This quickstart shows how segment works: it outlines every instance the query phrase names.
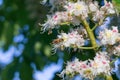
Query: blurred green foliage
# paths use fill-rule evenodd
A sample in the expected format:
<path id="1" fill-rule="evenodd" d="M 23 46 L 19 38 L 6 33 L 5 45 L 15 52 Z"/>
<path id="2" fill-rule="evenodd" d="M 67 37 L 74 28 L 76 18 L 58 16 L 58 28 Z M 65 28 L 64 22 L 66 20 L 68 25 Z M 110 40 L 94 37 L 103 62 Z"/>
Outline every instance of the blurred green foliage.
<path id="1" fill-rule="evenodd" d="M 120 0 L 112 0 L 114 5 L 118 12 L 120 12 Z"/>
<path id="2" fill-rule="evenodd" d="M 31 63 L 33 63 L 35 64 L 37 69 L 40 70 L 42 70 L 46 64 L 47 65 L 48 65 L 53 62 L 57 62 L 58 58 L 58 56 L 57 54 L 53 55 L 51 55 L 51 49 L 50 44 L 57 34 L 53 34 L 49 35 L 47 33 L 43 34 L 40 33 L 40 26 L 38 26 L 39 21 L 40 22 L 43 23 L 46 18 L 46 15 L 49 9 L 49 8 L 40 4 L 40 1 L 42 0 L 10 0 L 12 1 L 7 0 L 3 0 L 3 4 L 0 7 L 0 48 L 4 49 L 4 51 L 8 50 L 9 46 L 12 45 L 18 47 L 19 44 L 24 44 L 25 46 L 23 53 L 19 56 L 14 58 L 13 62 L 9 64 L 4 68 L 2 70 L 0 73 L 0 76 L 1 80 L 12 80 L 15 72 L 20 72 L 20 76 L 21 80 L 33 80 L 32 75 L 34 72 L 31 66 L 30 67 Z M 26 43 L 20 42 L 18 43 L 14 42 L 13 38 L 19 34 L 23 34 L 28 40 L 28 42 Z M 27 31 L 23 30 L 25 25 L 29 25 L 29 30 Z M 20 62 L 20 58 L 22 57 L 23 58 L 22 62 Z"/>

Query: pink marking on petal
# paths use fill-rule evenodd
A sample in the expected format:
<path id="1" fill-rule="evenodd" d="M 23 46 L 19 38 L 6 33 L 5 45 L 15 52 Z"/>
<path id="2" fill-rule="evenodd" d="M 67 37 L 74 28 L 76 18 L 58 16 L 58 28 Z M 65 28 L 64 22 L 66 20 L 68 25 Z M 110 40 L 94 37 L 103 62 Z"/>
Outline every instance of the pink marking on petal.
<path id="1" fill-rule="evenodd" d="M 75 36 L 74 35 L 73 33 L 70 33 L 70 36 L 71 38 Z"/>
<path id="2" fill-rule="evenodd" d="M 106 6 L 109 7 L 110 5 L 111 4 L 107 3 Z"/>
<path id="3" fill-rule="evenodd" d="M 86 68 L 88 67 L 84 64 L 82 64 L 81 66 L 82 68 Z"/>
<path id="4" fill-rule="evenodd" d="M 90 67 L 92 67 L 92 64 L 89 64 Z"/>
<path id="5" fill-rule="evenodd" d="M 114 30 L 116 29 L 112 30 L 114 32 L 118 32 L 118 30 Z"/>
<path id="6" fill-rule="evenodd" d="M 69 9 L 71 9 L 71 6 L 68 6 Z"/>
<path id="7" fill-rule="evenodd" d="M 58 16 L 56 15 L 52 18 L 56 19 Z"/>
<path id="8" fill-rule="evenodd" d="M 106 64 L 106 62 L 104 61 L 101 62 L 104 64 Z"/>
<path id="9" fill-rule="evenodd" d="M 75 64 L 72 64 L 72 66 L 75 66 Z"/>

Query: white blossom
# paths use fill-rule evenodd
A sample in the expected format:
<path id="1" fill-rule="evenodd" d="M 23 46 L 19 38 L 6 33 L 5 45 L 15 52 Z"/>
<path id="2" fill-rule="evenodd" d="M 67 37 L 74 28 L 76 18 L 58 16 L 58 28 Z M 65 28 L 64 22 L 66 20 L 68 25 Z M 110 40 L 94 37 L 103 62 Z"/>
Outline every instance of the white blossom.
<path id="1" fill-rule="evenodd" d="M 112 30 L 106 29 L 102 31 L 101 31 L 98 38 L 99 38 L 102 45 L 106 45 L 107 44 L 112 45 L 116 43 L 118 38 L 120 37 L 120 33 L 118 33 L 118 31 L 117 27 L 114 27 L 114 25 Z"/>
<path id="2" fill-rule="evenodd" d="M 71 14 L 70 16 L 68 12 L 57 12 L 52 16 L 47 15 L 49 16 L 47 16 L 48 20 L 43 24 L 41 25 L 43 26 L 42 29 L 43 31 L 55 28 L 57 25 L 57 27 L 61 25 L 61 23 L 70 22 L 72 19 Z"/>
<path id="3" fill-rule="evenodd" d="M 98 21 L 103 20 L 105 16 L 104 15 L 104 11 L 97 10 L 94 14 L 93 12 L 93 16 L 92 20 L 94 21 Z"/>
<path id="4" fill-rule="evenodd" d="M 69 2 L 68 1 L 68 5 L 65 5 L 66 10 L 71 14 L 75 15 L 76 16 L 80 16 L 78 17 L 82 16 L 80 17 L 84 18 L 88 17 L 88 7 L 85 2 L 77 0 L 79 1 L 75 3 Z"/>
<path id="5" fill-rule="evenodd" d="M 66 33 L 61 33 L 61 35 L 58 35 L 58 39 L 56 39 L 53 41 L 53 46 L 56 49 L 56 48 L 61 48 L 61 47 L 79 47 L 79 46 L 83 46 L 85 41 L 82 35 L 80 35 L 77 30 L 73 31 L 67 34 Z M 57 43 L 56 43 L 56 40 L 59 40 L 59 41 L 57 41 Z M 61 40 L 61 41 L 60 41 Z"/>
<path id="6" fill-rule="evenodd" d="M 110 62 L 107 58 L 106 55 L 108 53 L 104 52 L 99 52 L 99 54 L 96 54 L 96 58 L 95 56 L 94 61 L 91 61 L 91 66 L 93 69 L 93 74 L 96 75 L 103 73 L 107 75 L 110 75 L 110 64 L 109 66 Z"/>
<path id="7" fill-rule="evenodd" d="M 110 75 L 111 70 L 110 63 L 109 59 L 108 59 L 106 54 L 108 53 L 104 52 L 100 52 L 96 53 L 96 55 L 94 59 L 95 60 L 91 60 L 87 61 L 89 60 L 84 61 L 80 61 L 76 58 L 74 61 L 70 62 L 67 63 L 66 67 L 63 71 L 65 72 L 61 74 L 65 74 L 69 76 L 69 75 L 73 74 L 73 76 L 77 74 L 80 74 L 80 76 L 91 79 L 95 78 L 96 76 L 102 74 L 103 73 L 105 75 Z"/>
<path id="8" fill-rule="evenodd" d="M 89 8 L 90 12 L 95 12 L 99 9 L 98 2 L 93 2 L 95 3 L 90 2 L 89 4 Z"/>
<path id="9" fill-rule="evenodd" d="M 108 2 L 105 0 L 105 5 L 101 7 L 101 10 L 105 11 L 107 15 L 111 14 L 115 14 L 115 10 L 112 3 L 110 2 Z"/>
<path id="10" fill-rule="evenodd" d="M 116 55 L 120 56 L 120 45 L 116 46 L 115 45 L 113 53 Z"/>

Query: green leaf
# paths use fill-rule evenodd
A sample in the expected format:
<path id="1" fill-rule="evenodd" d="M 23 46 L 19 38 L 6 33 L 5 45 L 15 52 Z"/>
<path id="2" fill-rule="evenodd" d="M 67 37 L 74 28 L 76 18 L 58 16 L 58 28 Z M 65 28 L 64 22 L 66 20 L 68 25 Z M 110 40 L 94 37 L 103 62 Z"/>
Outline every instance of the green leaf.
<path id="1" fill-rule="evenodd" d="M 14 61 L 5 67 L 2 71 L 1 76 L 1 80 L 12 80 L 14 76 L 15 71 L 16 72 L 18 65 L 17 66 L 18 62 L 18 59 L 15 59 Z"/>
<path id="2" fill-rule="evenodd" d="M 24 61 L 21 63 L 20 72 L 20 79 L 23 80 L 33 80 L 32 77 L 32 72 L 33 72 L 31 67 L 30 64 Z"/>
<path id="3" fill-rule="evenodd" d="M 119 13 L 120 11 L 120 0 L 112 0 L 113 3 L 115 7 L 118 11 Z"/>
<path id="4" fill-rule="evenodd" d="M 49 46 L 45 46 L 44 53 L 48 58 L 51 54 L 51 47 Z"/>

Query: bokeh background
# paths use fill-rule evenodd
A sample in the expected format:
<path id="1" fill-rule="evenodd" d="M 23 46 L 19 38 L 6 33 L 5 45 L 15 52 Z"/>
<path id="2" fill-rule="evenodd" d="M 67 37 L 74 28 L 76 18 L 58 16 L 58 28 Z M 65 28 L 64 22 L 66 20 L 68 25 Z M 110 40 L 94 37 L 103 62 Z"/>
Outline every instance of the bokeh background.
<path id="1" fill-rule="evenodd" d="M 63 53 L 59 51 L 55 54 L 51 51 L 51 43 L 53 39 L 55 39 L 58 33 L 56 30 L 53 30 L 53 34 L 49 34 L 46 32 L 43 34 L 41 33 L 39 23 L 44 23 L 44 22 L 46 19 L 46 15 L 50 9 L 50 6 L 46 4 L 46 5 L 42 6 L 44 5 L 40 4 L 42 0 L 0 0 L 0 80 L 60 80 L 60 78 L 56 75 L 59 74 L 61 72 L 64 67 L 64 62 L 66 62 L 69 60 L 71 60 L 71 56 L 73 56 L 73 55 L 65 51 L 64 50 L 64 55 Z M 78 57 L 86 59 L 91 56 L 86 54 L 86 57 L 83 57 L 82 55 Z M 76 80 L 80 80 L 79 76 L 73 79 Z M 64 27 L 64 30 L 69 30 Z M 97 0 L 101 2 L 103 0 Z M 74 52 L 70 51 L 73 53 L 76 53 Z M 113 24 L 115 24 L 114 21 Z"/>
<path id="2" fill-rule="evenodd" d="M 64 53 L 51 55 L 51 48 L 50 44 L 52 40 L 53 39 L 54 39 L 57 34 L 53 34 L 49 35 L 47 33 L 41 34 L 40 30 L 40 26 L 37 24 L 44 22 L 45 18 L 46 20 L 46 15 L 48 12 L 49 8 L 40 4 L 41 0 L 0 0 L 0 80 L 53 80 L 53 78 L 56 80 L 58 80 L 57 76 L 54 74 L 58 72 L 62 69 L 63 59 L 62 60 L 63 54 Z"/>

